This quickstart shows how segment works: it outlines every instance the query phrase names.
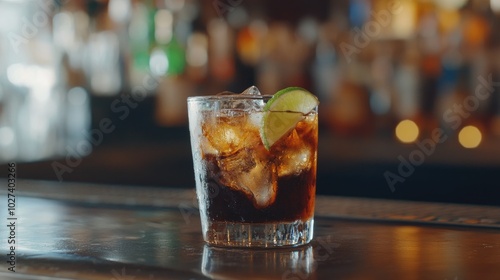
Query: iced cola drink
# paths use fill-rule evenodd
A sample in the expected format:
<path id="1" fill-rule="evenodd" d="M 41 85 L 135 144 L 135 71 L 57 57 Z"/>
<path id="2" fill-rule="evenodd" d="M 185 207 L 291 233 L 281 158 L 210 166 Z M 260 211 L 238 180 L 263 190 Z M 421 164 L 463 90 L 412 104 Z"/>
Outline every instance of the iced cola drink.
<path id="1" fill-rule="evenodd" d="M 286 133 L 271 146 L 266 146 L 262 138 L 265 113 L 264 106 L 272 96 L 259 95 L 254 87 L 249 93 L 194 97 L 188 99 L 189 119 L 197 195 L 199 203 L 203 235 L 206 242 L 213 245 L 243 247 L 261 247 L 294 246 L 308 243 L 313 237 L 313 221 L 316 181 L 316 169 L 318 124 L 317 107 L 306 114 L 294 112 L 281 112 L 285 119 L 289 116 L 298 116 L 297 122 Z"/>

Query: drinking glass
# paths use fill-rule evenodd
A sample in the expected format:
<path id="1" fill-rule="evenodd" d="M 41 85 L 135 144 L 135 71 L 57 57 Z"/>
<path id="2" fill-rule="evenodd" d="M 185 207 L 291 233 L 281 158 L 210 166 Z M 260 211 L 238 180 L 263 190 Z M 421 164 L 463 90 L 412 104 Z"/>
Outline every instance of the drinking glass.
<path id="1" fill-rule="evenodd" d="M 316 179 L 318 125 L 317 108 L 307 114 L 284 136 L 267 150 L 261 138 L 265 103 L 273 96 L 256 94 L 228 94 L 223 95 L 188 97 L 189 124 L 197 194 L 204 240 L 209 244 L 217 246 L 248 247 L 268 247 L 295 246 L 309 243 L 313 236 L 314 211 Z"/>

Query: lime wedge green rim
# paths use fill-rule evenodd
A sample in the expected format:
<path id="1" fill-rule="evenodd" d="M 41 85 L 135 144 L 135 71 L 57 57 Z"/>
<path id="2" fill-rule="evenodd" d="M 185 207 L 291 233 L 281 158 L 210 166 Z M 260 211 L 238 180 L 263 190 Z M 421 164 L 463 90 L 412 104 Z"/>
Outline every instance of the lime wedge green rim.
<path id="1" fill-rule="evenodd" d="M 265 104 L 264 108 L 265 115 L 264 115 L 260 129 L 260 136 L 265 148 L 268 150 L 277 142 L 291 131 L 304 117 L 306 115 L 316 111 L 319 102 L 317 97 L 309 91 L 300 87 L 288 87 L 279 91 Z M 278 127 L 274 128 L 269 126 L 270 122 L 275 121 L 280 118 L 289 124 L 283 128 L 284 127 Z M 291 114 L 283 114 L 285 112 Z"/>

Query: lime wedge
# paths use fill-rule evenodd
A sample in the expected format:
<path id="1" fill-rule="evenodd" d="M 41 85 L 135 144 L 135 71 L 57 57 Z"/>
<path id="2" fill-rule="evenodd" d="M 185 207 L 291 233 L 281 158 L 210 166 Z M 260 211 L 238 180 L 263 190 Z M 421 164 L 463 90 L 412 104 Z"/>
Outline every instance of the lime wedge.
<path id="1" fill-rule="evenodd" d="M 310 113 L 319 103 L 318 99 L 311 92 L 299 87 L 289 87 L 279 91 L 268 101 L 264 107 L 264 115 L 260 131 L 260 135 L 265 148 L 268 150 L 279 140 L 292 130 L 298 122 L 302 120 L 306 114 Z"/>

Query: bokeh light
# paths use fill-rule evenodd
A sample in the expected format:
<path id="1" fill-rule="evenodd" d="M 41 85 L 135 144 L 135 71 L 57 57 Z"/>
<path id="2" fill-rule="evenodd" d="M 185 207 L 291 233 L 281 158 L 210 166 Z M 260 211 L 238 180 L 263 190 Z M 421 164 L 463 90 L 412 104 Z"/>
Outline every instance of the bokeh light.
<path id="1" fill-rule="evenodd" d="M 453 10 L 458 9 L 464 6 L 467 2 L 467 0 L 435 0 L 435 3 L 440 7 L 444 9 L 448 9 Z"/>
<path id="2" fill-rule="evenodd" d="M 477 127 L 470 125 L 462 128 L 459 133 L 458 138 L 459 142 L 464 148 L 468 148 L 470 149 L 475 148 L 479 146 L 482 140 L 482 133 Z"/>
<path id="3" fill-rule="evenodd" d="M 398 140 L 404 143 L 411 143 L 415 141 L 418 138 L 419 134 L 419 129 L 416 123 L 410 120 L 403 120 L 396 126 L 395 133 L 395 134 Z"/>
<path id="4" fill-rule="evenodd" d="M 495 13 L 500 13 L 500 0 L 490 0 L 490 4 L 491 10 Z"/>

